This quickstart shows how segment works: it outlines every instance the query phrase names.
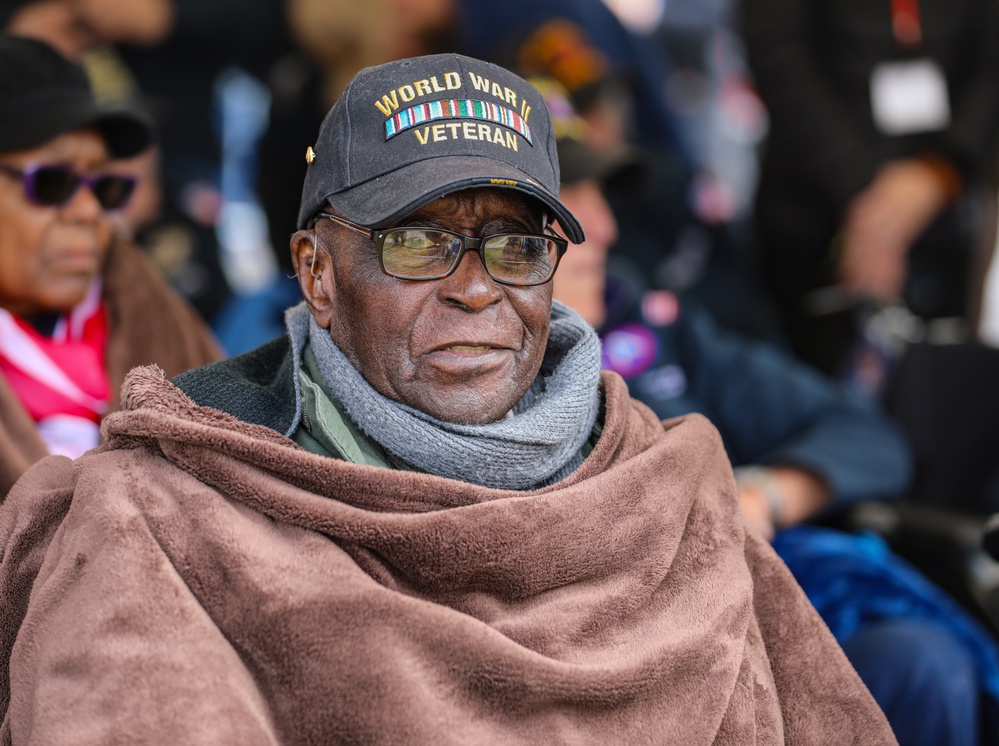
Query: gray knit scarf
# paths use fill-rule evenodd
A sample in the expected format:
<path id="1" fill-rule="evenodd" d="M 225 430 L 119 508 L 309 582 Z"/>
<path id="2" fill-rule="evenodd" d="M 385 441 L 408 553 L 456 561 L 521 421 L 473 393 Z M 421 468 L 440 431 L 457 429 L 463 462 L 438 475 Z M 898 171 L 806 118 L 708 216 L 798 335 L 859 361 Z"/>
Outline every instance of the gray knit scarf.
<path id="1" fill-rule="evenodd" d="M 577 313 L 557 301 L 553 302 L 549 339 L 540 372 L 528 391 L 512 409 L 513 416 L 486 425 L 466 425 L 442 421 L 416 409 L 387 398 L 370 386 L 321 327 L 315 322 L 304 303 L 289 310 L 285 317 L 296 355 L 296 377 L 306 340 L 312 349 L 329 391 L 362 431 L 394 457 L 415 468 L 433 474 L 498 489 L 529 490 L 556 483 L 573 472 L 583 462 L 583 448 L 592 433 L 600 407 L 599 378 L 601 351 L 598 335 Z"/>

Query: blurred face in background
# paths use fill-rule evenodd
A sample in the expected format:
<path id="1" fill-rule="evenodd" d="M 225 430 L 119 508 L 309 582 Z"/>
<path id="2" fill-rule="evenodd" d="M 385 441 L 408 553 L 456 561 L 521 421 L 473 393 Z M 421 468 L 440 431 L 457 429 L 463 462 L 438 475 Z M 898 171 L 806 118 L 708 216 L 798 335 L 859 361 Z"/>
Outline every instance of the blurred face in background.
<path id="1" fill-rule="evenodd" d="M 578 245 L 571 245 L 563 257 L 554 278 L 554 297 L 580 313 L 586 321 L 596 328 L 600 327 L 605 320 L 606 310 L 604 294 L 607 257 L 609 251 L 617 241 L 618 229 L 616 220 L 604 195 L 602 184 L 599 180 L 592 178 L 562 185 L 560 189 L 560 200 L 580 222 L 586 235 L 586 241 Z"/>
<path id="2" fill-rule="evenodd" d="M 319 67 L 326 79 L 324 97 L 327 105 L 332 106 L 355 73 L 364 68 L 403 58 L 454 50 L 457 43 L 457 0 L 367 0 L 361 3 L 354 0 L 285 0 L 289 28 L 296 43 Z"/>
<path id="3" fill-rule="evenodd" d="M 393 53 L 397 58 L 448 51 L 452 48 L 446 45 L 453 40 L 452 28 L 455 24 L 456 8 L 455 0 L 394 0 L 391 4 L 396 34 L 393 44 Z"/>
<path id="4" fill-rule="evenodd" d="M 90 285 L 100 273 L 110 244 L 111 232 L 108 218 L 90 188 L 82 184 L 64 204 L 56 206 L 35 204 L 28 196 L 23 178 L 0 169 L 0 307 L 20 316 L 69 310 L 83 299 Z M 0 164 L 20 170 L 37 165 L 55 165 L 67 167 L 82 175 L 102 173 L 109 160 L 109 153 L 101 136 L 93 129 L 81 129 L 62 134 L 40 146 L 21 151 L 0 153 Z"/>

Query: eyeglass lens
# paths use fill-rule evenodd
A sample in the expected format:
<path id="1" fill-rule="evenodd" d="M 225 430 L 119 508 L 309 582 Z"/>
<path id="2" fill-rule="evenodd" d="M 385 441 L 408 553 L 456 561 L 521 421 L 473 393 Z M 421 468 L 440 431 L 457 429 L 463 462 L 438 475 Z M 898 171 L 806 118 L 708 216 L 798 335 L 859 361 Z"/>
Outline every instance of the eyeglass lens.
<path id="1" fill-rule="evenodd" d="M 385 231 L 382 249 L 382 263 L 386 272 L 402 279 L 430 279 L 445 276 L 455 268 L 461 253 L 462 237 L 454 233 L 417 228 L 402 228 Z M 517 285 L 541 284 L 550 280 L 558 260 L 559 248 L 556 242 L 543 236 L 511 234 L 502 234 L 484 238 L 479 250 L 484 265 L 489 275 L 499 282 Z"/>
<path id="2" fill-rule="evenodd" d="M 82 183 L 89 187 L 104 210 L 114 210 L 122 208 L 127 202 L 134 190 L 135 180 L 129 177 L 113 175 L 105 175 L 89 178 L 80 175 L 67 168 L 55 166 L 44 166 L 24 171 L 24 184 L 29 197 L 37 203 L 49 206 L 59 206 L 70 200 Z"/>

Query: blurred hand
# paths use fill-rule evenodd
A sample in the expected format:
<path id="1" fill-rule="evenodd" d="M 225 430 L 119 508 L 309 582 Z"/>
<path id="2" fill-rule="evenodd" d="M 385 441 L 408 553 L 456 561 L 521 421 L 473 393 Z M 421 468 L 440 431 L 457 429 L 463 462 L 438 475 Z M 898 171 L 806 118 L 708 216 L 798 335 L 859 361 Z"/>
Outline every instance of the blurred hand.
<path id="1" fill-rule="evenodd" d="M 773 539 L 777 527 L 797 524 L 816 514 L 829 502 L 831 495 L 828 487 L 823 480 L 812 473 L 799 467 L 763 467 L 771 485 L 765 487 L 758 479 L 750 478 L 738 483 L 740 506 L 746 518 L 757 527 L 768 541 Z M 775 492 L 779 506 L 779 515 L 775 515 L 774 506 L 767 497 L 765 489 L 771 489 Z"/>
<path id="2" fill-rule="evenodd" d="M 21 7 L 12 15 L 6 30 L 11 33 L 41 40 L 51 45 L 68 58 L 78 60 L 88 51 L 102 44 L 126 41 L 138 44 L 154 44 L 165 38 L 172 27 L 173 15 L 173 0 L 37 0 Z"/>
<path id="3" fill-rule="evenodd" d="M 94 34 L 103 41 L 111 43 L 121 41 L 142 45 L 153 45 L 164 40 L 172 29 L 174 14 L 173 0 L 74 0 L 77 16 L 83 24 L 93 30 Z"/>
<path id="4" fill-rule="evenodd" d="M 754 525 L 769 542 L 773 539 L 776 529 L 771 509 L 763 492 L 760 488 L 752 485 L 739 485 L 739 492 L 740 505 L 743 513 L 750 523 Z"/>
<path id="5" fill-rule="evenodd" d="M 12 14 L 5 31 L 17 35 L 40 40 L 50 45 L 70 59 L 78 59 L 87 51 L 97 45 L 99 41 L 89 27 L 79 22 L 75 10 L 74 0 L 38 0 L 22 6 Z"/>
<path id="6" fill-rule="evenodd" d="M 912 245 L 922 232 L 947 204 L 949 193 L 937 170 L 921 159 L 907 159 L 888 163 L 879 171 L 871 185 L 854 199 L 848 208 L 841 230 L 840 280 L 845 288 L 858 294 L 868 295 L 890 303 L 901 296 L 907 271 L 907 255 Z"/>

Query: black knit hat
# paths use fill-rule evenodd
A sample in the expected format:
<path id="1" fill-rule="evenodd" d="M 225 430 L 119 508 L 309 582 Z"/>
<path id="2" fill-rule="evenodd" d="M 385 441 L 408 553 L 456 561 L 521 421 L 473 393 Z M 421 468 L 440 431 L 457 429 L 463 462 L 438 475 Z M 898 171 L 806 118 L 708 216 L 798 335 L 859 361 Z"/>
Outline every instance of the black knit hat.
<path id="1" fill-rule="evenodd" d="M 93 126 L 99 129 L 112 155 L 118 158 L 130 157 L 143 151 L 153 142 L 152 125 L 143 115 L 130 109 L 99 105 L 95 100 L 86 74 L 82 66 L 67 59 L 45 43 L 32 39 L 0 33 L 0 152 L 10 152 L 39 146 L 61 134 L 83 127 Z"/>
<path id="2" fill-rule="evenodd" d="M 440 54 L 401 60 L 362 70 L 352 80 L 323 121 L 317 141 L 307 154 L 308 166 L 297 225 L 303 229 L 328 201 L 347 219 L 369 227 L 381 227 L 446 194 L 463 189 L 485 186 L 511 189 L 526 193 L 549 207 L 570 240 L 579 244 L 585 237 L 577 220 L 558 199 L 559 169 L 555 137 L 544 100 L 534 87 L 508 70 L 486 62 L 456 54 Z"/>

